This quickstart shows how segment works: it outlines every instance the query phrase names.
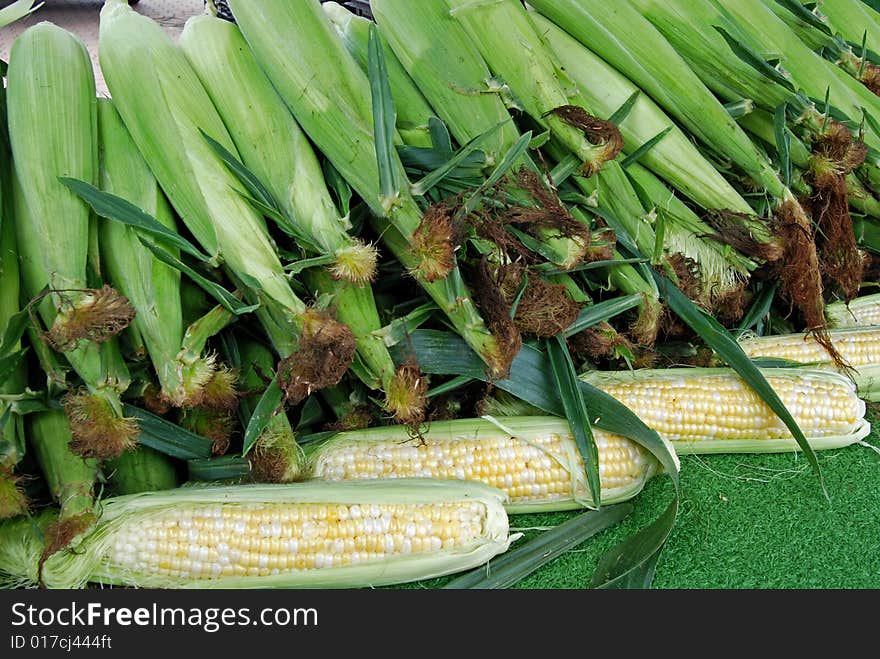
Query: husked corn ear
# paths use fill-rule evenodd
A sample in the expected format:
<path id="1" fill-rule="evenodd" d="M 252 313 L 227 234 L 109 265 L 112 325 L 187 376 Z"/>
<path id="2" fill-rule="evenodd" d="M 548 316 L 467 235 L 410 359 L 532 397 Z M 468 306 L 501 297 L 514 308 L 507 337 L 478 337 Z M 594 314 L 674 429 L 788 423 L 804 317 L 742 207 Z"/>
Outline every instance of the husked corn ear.
<path id="1" fill-rule="evenodd" d="M 859 396 L 870 401 L 880 400 L 880 326 L 834 330 L 829 332 L 830 339 L 841 356 L 852 369 L 849 374 L 856 385 Z M 831 370 L 837 368 L 830 360 L 827 352 L 812 336 L 800 334 L 788 334 L 740 339 L 739 344 L 747 355 L 752 358 L 767 358 L 784 359 L 818 368 Z"/>
<path id="2" fill-rule="evenodd" d="M 786 426 L 749 385 L 730 369 L 648 369 L 632 371 L 587 373 L 582 378 L 627 406 L 649 426 L 670 442 L 682 453 L 742 452 L 763 452 L 795 449 L 797 445 Z M 764 375 L 792 415 L 814 448 L 830 448 L 854 443 L 868 434 L 869 426 L 865 420 L 865 404 L 856 394 L 853 384 L 842 376 L 824 371 L 793 369 L 767 369 Z"/>
<path id="3" fill-rule="evenodd" d="M 826 306 L 826 316 L 831 326 L 838 328 L 880 326 L 880 293 L 856 298 L 847 304 L 841 301 Z"/>
<path id="4" fill-rule="evenodd" d="M 83 539 L 76 551 L 55 554 L 45 563 L 44 580 L 49 587 L 76 587 L 89 581 L 152 587 L 349 587 L 397 583 L 436 576 L 477 566 L 507 549 L 511 539 L 502 491 L 481 484 L 414 479 L 395 483 L 382 482 L 338 483 L 315 482 L 273 486 L 262 485 L 184 489 L 105 500 L 97 528 Z"/>
<path id="5" fill-rule="evenodd" d="M 343 433 L 330 439 L 309 456 L 312 477 L 335 481 L 412 478 L 459 479 L 483 482 L 506 491 L 509 498 L 507 511 L 564 510 L 592 505 L 582 460 L 566 421 L 552 417 L 504 418 L 504 427 L 516 434 L 511 434 L 488 421 L 471 419 L 432 423 L 421 438 L 412 438 L 405 427 L 385 427 Z M 621 436 L 593 429 L 598 451 L 603 505 L 634 497 L 657 468 L 657 462 L 648 452 L 635 443 Z"/>

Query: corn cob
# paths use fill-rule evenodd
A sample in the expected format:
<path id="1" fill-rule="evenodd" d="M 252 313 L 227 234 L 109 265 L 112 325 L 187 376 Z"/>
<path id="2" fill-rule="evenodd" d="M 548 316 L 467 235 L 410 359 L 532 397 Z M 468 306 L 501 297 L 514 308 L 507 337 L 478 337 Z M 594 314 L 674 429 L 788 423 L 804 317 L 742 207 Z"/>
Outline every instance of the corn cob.
<path id="1" fill-rule="evenodd" d="M 8 164 L 5 151 L 0 141 L 0 327 L 5 328 L 20 308 L 20 285 L 18 259 L 15 237 L 15 229 L 11 214 L 12 206 L 8 186 Z M 12 473 L 24 454 L 24 435 L 22 427 L 22 418 L 11 410 L 11 403 L 0 399 L 0 418 L 5 418 L 5 423 L 0 424 L 0 519 L 22 514 L 27 511 L 28 503 L 20 484 L 20 479 Z M 27 364 L 22 360 L 18 366 L 0 385 L 0 394 L 14 395 L 24 392 L 27 376 Z M 21 348 L 20 341 L 5 347 L 11 356 Z"/>
<path id="2" fill-rule="evenodd" d="M 637 370 L 630 372 L 588 372 L 581 377 L 630 408 L 650 427 L 671 443 L 679 453 L 773 452 L 797 450 L 798 446 L 783 423 L 745 382 L 729 369 L 683 369 Z M 863 439 L 871 429 L 865 418 L 865 403 L 858 398 L 851 382 L 839 374 L 805 369 L 766 369 L 763 375 L 791 412 L 813 448 L 824 449 L 845 446 Z"/>
<path id="3" fill-rule="evenodd" d="M 173 489 L 179 485 L 179 480 L 174 462 L 167 456 L 145 446 L 139 446 L 135 450 L 127 452 L 118 458 L 108 461 L 105 466 L 111 490 L 115 495 L 123 495 Z"/>
<path id="4" fill-rule="evenodd" d="M 861 44 L 864 37 L 866 47 L 875 52 L 880 52 L 880 13 L 866 3 L 852 0 L 823 0 L 814 11 L 824 15 L 832 27 L 836 31 L 851 44 Z"/>
<path id="5" fill-rule="evenodd" d="M 810 220 L 794 193 L 782 180 L 765 154 L 736 123 L 723 106 L 657 29 L 628 2 L 609 2 L 605 0 L 535 0 L 531 5 L 625 75 L 709 148 L 738 167 L 772 199 L 771 207 L 780 218 L 778 234 L 783 244 L 783 293 L 803 314 L 805 323 L 828 345 L 823 312 L 822 284 Z M 731 228 L 763 246 L 772 238 L 772 231 L 757 236 L 735 216 L 731 219 Z"/>
<path id="6" fill-rule="evenodd" d="M 182 348 L 184 332 L 180 294 L 180 272 L 157 260 L 139 240 L 136 229 L 111 221 L 100 220 L 100 242 L 102 255 L 111 281 L 131 302 L 137 313 L 132 325 L 142 339 L 159 381 L 162 396 L 173 406 L 190 407 L 203 401 L 206 385 L 214 373 L 213 359 L 186 353 Z M 99 148 L 101 163 L 101 188 L 132 203 L 152 216 L 169 229 L 176 230 L 172 212 L 149 169 L 131 139 L 110 99 L 98 99 Z"/>
<path id="7" fill-rule="evenodd" d="M 456 266 L 451 230 L 447 223 L 423 222 L 422 212 L 410 194 L 403 165 L 393 151 L 387 154 L 390 169 L 387 182 L 380 180 L 374 135 L 370 84 L 368 79 L 345 49 L 333 27 L 316 0 L 299 0 L 295 2 L 267 1 L 259 3 L 229 2 L 235 17 L 257 60 L 304 130 L 376 216 L 385 219 L 377 222 L 380 234 L 396 257 L 420 283 L 465 339 L 496 375 L 505 374 L 518 347 L 492 334 L 480 315 Z"/>
<path id="8" fill-rule="evenodd" d="M 847 303 L 842 301 L 833 303 L 826 306 L 826 315 L 832 327 L 837 328 L 880 326 L 880 293 L 859 297 Z"/>
<path id="9" fill-rule="evenodd" d="M 432 143 L 427 120 L 435 114 L 382 35 L 381 44 L 388 73 L 388 79 L 397 112 L 397 128 L 404 142 L 413 146 L 430 147 Z M 352 12 L 336 2 L 323 2 L 322 7 L 336 29 L 346 48 L 364 72 L 368 69 L 368 46 L 371 21 Z"/>
<path id="10" fill-rule="evenodd" d="M 278 374 L 290 399 L 298 401 L 316 389 L 336 384 L 353 358 L 354 342 L 349 329 L 320 312 L 308 309 L 291 288 L 261 216 L 239 193 L 240 184 L 219 158 L 201 132 L 207 134 L 240 160 L 238 152 L 211 100 L 183 53 L 175 46 L 165 31 L 154 21 L 135 12 L 121 0 L 109 0 L 102 9 L 99 40 L 101 65 L 116 107 L 139 150 L 185 224 L 214 262 L 223 262 L 233 279 L 241 281 L 260 305 L 256 312 L 278 353 L 284 358 Z M 316 355 L 333 355 L 332 359 L 317 360 Z"/>
<path id="11" fill-rule="evenodd" d="M 81 539 L 75 551 L 54 553 L 43 564 L 42 581 L 49 588 L 77 588 L 89 582 L 163 588 L 277 588 L 378 586 L 428 578 L 476 567 L 507 549 L 511 541 L 502 492 L 480 483 L 415 480 L 394 482 L 326 483 L 317 482 L 278 486 L 197 487 L 104 500 L 96 529 Z M 10 523 L 0 527 L 3 545 L 18 548 L 0 550 L 0 570 L 22 581 L 34 576 L 32 557 L 39 545 L 27 524 Z"/>
<path id="12" fill-rule="evenodd" d="M 295 231 L 335 261 L 326 272 L 307 272 L 303 277 L 317 294 L 332 294 L 337 318 L 352 330 L 360 358 L 368 368 L 365 384 L 386 391 L 386 407 L 403 424 L 417 419 L 423 407 L 423 401 L 413 400 L 413 396 L 396 397 L 387 395 L 400 389 L 397 380 L 401 377 L 383 341 L 372 333 L 382 327 L 369 282 L 375 275 L 376 249 L 347 234 L 344 218 L 340 218 L 325 183 L 319 162 L 305 135 L 256 62 L 238 28 L 229 22 L 208 15 L 188 19 L 180 38 L 180 45 L 213 101 L 247 167 L 267 186 L 296 225 Z M 254 105 L 260 108 L 261 123 L 253 122 Z"/>
<path id="13" fill-rule="evenodd" d="M 12 45 L 8 75 L 8 118 L 14 168 L 15 221 L 24 292 L 30 298 L 44 295 L 36 307 L 48 331 L 44 338 L 64 355 L 86 386 L 86 390 L 69 392 L 65 403 L 77 449 L 85 455 L 115 457 L 135 443 L 137 424 L 123 416 L 120 395 L 128 387 L 129 377 L 113 336 L 128 325 L 134 312 L 127 300 L 108 287 L 93 289 L 88 284 L 99 272 L 88 272 L 95 263 L 87 263 L 91 245 L 89 208 L 58 180 L 65 175 L 95 183 L 98 175 L 95 86 L 91 62 L 82 42 L 67 31 L 48 23 L 41 23 L 25 31 Z"/>
<path id="14" fill-rule="evenodd" d="M 497 163 L 521 136 L 510 118 L 504 99 L 509 92 L 506 86 L 491 79 L 492 74 L 482 55 L 461 24 L 452 18 L 445 2 L 426 2 L 414 3 L 397 0 L 384 0 L 370 5 L 380 27 L 397 55 L 460 145 L 484 135 L 480 147 L 489 164 Z M 601 198 L 639 240 L 641 245 L 653 245 L 653 231 L 641 218 L 645 212 L 628 183 L 612 176 L 607 170 L 616 164 L 610 161 L 599 174 L 602 187 Z M 608 269 L 612 285 L 627 293 L 642 295 L 644 299 L 635 331 L 641 343 L 652 344 L 662 307 L 653 281 L 647 283 L 631 265 L 623 264 Z M 571 268 L 582 260 L 589 246 L 586 240 L 558 237 L 550 231 L 543 233 L 543 242 L 553 256 L 553 262 L 564 268 Z M 511 169 L 528 165 L 524 158 Z"/>
<path id="15" fill-rule="evenodd" d="M 488 147 L 486 151 L 479 150 L 485 159 L 485 168 L 491 169 L 497 161 L 495 134 L 485 137 L 484 132 L 494 131 L 506 140 L 513 140 L 503 145 L 509 150 L 519 137 L 501 100 L 497 98 L 483 100 L 496 107 L 494 113 L 504 125 L 499 129 L 497 120 L 490 124 L 483 123 L 492 115 L 475 117 L 466 113 L 481 107 L 491 110 L 485 103 L 471 105 L 464 101 L 465 93 L 448 84 L 443 92 L 443 80 L 451 78 L 461 80 L 465 77 L 457 73 L 447 57 L 445 61 L 435 60 L 433 65 L 444 72 L 444 78 L 421 81 L 432 91 L 432 99 L 439 100 L 439 106 L 446 109 L 456 104 L 448 102 L 450 95 L 467 107 L 460 110 L 456 117 L 468 116 L 469 127 L 463 131 L 456 129 L 455 133 L 482 135 Z M 440 39 L 433 39 L 437 34 L 438 11 L 423 3 L 403 9 L 390 3 L 372 7 L 378 13 L 384 12 L 393 14 L 396 20 L 404 19 L 403 24 L 397 23 L 394 30 L 406 30 L 411 49 L 420 48 L 415 42 L 427 32 L 431 33 L 433 42 L 444 41 L 443 49 L 434 49 L 431 54 L 436 57 L 442 54 L 450 55 L 451 42 L 468 41 L 466 35 L 453 29 L 452 36 L 445 32 Z M 367 61 L 358 55 L 368 51 L 370 22 L 337 5 L 323 4 L 326 12 L 342 35 L 342 39 L 363 70 L 367 72 Z M 554 264 L 568 269 L 580 263 L 589 249 L 587 235 L 561 236 L 559 231 L 543 227 L 535 232 L 544 248 L 543 252 Z M 422 96 L 415 82 L 402 68 L 388 66 L 388 78 L 392 91 L 399 90 L 400 96 L 394 98 L 396 111 L 399 116 L 409 117 L 412 123 L 419 122 L 427 125 L 434 113 L 419 100 Z M 534 201 L 530 193 L 518 189 L 516 185 L 508 184 L 506 188 L 511 197 L 526 206 L 533 205 Z M 406 20 L 407 12 L 414 9 L 424 22 L 421 35 L 417 35 Z M 460 52 L 454 55 L 456 64 L 470 69 L 483 64 L 481 54 L 475 53 L 476 61 L 464 62 Z M 423 141 L 419 134 L 414 141 L 408 139 L 412 131 L 400 132 L 406 146 L 419 147 Z M 524 156 L 511 166 L 511 172 L 528 165 Z M 376 30 L 377 38 L 385 45 L 384 32 Z M 481 84 L 490 74 L 485 68 L 485 75 L 479 79 Z M 390 52 L 391 62 L 398 61 L 395 54 Z M 475 177 L 474 186 L 479 185 L 479 179 Z M 445 22 L 443 27 L 450 28 L 449 23 Z"/>
<path id="16" fill-rule="evenodd" d="M 859 396 L 868 401 L 880 401 L 880 326 L 855 328 L 829 331 L 830 339 L 844 361 L 851 369 L 843 369 L 851 377 L 857 388 Z M 832 370 L 838 368 L 829 358 L 823 348 L 811 335 L 795 334 L 743 338 L 738 342 L 748 357 L 759 358 L 784 359 L 813 367 Z"/>
<path id="17" fill-rule="evenodd" d="M 476 480 L 500 488 L 508 494 L 507 510 L 512 513 L 577 509 L 584 506 L 593 507 L 581 457 L 565 421 L 554 417 L 504 417 L 503 428 L 481 418 L 432 423 L 420 438 L 413 438 L 405 427 L 384 427 L 342 433 L 307 451 L 310 476 L 335 481 L 369 479 L 431 478 Z M 634 497 L 658 468 L 656 460 L 637 444 L 617 435 L 593 429 L 599 451 L 602 505 L 617 502 Z"/>

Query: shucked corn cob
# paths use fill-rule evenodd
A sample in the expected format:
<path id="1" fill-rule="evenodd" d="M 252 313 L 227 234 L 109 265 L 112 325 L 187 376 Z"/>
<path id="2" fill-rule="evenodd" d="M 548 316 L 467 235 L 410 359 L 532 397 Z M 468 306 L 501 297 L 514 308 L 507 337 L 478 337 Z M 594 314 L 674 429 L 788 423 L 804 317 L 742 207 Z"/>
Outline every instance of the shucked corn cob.
<path id="1" fill-rule="evenodd" d="M 426 478 L 475 480 L 500 488 L 509 495 L 508 512 L 527 512 L 545 510 L 563 510 L 593 506 L 581 457 L 565 420 L 552 417 L 510 417 L 500 426 L 479 418 L 432 423 L 420 438 L 413 438 L 405 427 L 385 427 L 342 433 L 310 450 L 308 472 L 312 477 L 335 481 L 375 479 Z M 598 447 L 602 505 L 633 498 L 657 471 L 658 463 L 647 451 L 623 437 L 594 428 L 593 432 Z"/>
<path id="2" fill-rule="evenodd" d="M 843 359 L 854 371 L 851 375 L 856 385 L 859 396 L 869 401 L 880 401 L 880 326 L 869 327 L 833 330 L 829 334 L 831 340 Z M 740 346 L 749 357 L 783 359 L 825 369 L 835 368 L 828 355 L 812 336 L 800 334 L 789 334 L 747 338 L 739 341 Z"/>
<path id="3" fill-rule="evenodd" d="M 81 587 L 89 582 L 163 588 L 328 587 L 377 586 L 433 577 L 474 567 L 507 549 L 511 541 L 502 491 L 478 483 L 411 480 L 405 482 L 307 483 L 279 486 L 197 487 L 104 500 L 96 529 L 82 537 L 74 551 L 57 552 L 46 560 L 41 576 L 45 586 L 53 588 Z M 36 558 L 42 549 L 29 520 L 0 525 L 0 571 L 18 580 L 36 581 Z"/>
<path id="4" fill-rule="evenodd" d="M 750 387 L 731 370 L 720 369 L 673 369 L 608 372 L 587 372 L 582 378 L 627 406 L 649 426 L 674 445 L 678 453 L 767 452 L 797 450 L 797 444 L 783 423 Z M 857 397 L 853 384 L 843 376 L 825 371 L 780 368 L 763 370 L 765 377 L 792 414 L 814 449 L 834 448 L 855 443 L 866 436 L 871 427 L 865 419 L 865 403 Z"/>
<path id="5" fill-rule="evenodd" d="M 837 328 L 880 326 L 880 293 L 856 298 L 847 304 L 841 301 L 826 306 L 826 316 L 831 326 Z"/>

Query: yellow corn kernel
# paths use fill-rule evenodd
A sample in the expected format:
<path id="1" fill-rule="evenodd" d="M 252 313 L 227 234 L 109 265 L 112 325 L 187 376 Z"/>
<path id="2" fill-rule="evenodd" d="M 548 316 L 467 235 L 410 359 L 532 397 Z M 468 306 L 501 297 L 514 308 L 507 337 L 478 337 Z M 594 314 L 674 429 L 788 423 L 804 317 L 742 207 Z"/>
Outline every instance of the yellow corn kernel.
<path id="1" fill-rule="evenodd" d="M 311 476 L 332 481 L 413 478 L 451 479 L 479 481 L 505 491 L 509 496 L 508 511 L 566 509 L 592 504 L 581 457 L 565 421 L 549 417 L 505 419 L 505 428 L 511 430 L 511 434 L 487 421 L 473 419 L 431 424 L 421 438 L 408 438 L 404 429 L 385 427 L 339 434 L 312 452 L 310 458 Z M 634 496 L 656 469 L 656 461 L 646 450 L 626 438 L 594 428 L 593 432 L 599 455 L 599 468 L 603 504 Z"/>

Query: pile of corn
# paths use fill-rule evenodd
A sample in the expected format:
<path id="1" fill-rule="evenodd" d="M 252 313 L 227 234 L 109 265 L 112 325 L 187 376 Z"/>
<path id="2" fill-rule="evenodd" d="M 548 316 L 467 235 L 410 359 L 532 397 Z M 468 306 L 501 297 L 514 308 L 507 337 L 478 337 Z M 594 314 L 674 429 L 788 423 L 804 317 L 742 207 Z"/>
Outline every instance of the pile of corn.
<path id="1" fill-rule="evenodd" d="M 483 565 L 516 542 L 508 515 L 599 507 L 635 498 L 650 478 L 678 465 L 676 454 L 838 449 L 858 443 L 870 432 L 865 405 L 880 397 L 880 204 L 880 15 L 859 0 L 821 2 L 640 0 L 373 0 L 368 11 L 316 0 L 208 1 L 205 15 L 190 18 L 178 41 L 122 0 L 106 0 L 100 15 L 99 62 L 111 96 L 97 99 L 92 64 L 82 41 L 62 27 L 42 21 L 24 31 L 13 43 L 0 99 L 0 575 L 10 585 L 70 588 L 95 583 L 167 588 L 378 586 L 449 574 Z M 519 382 L 520 397 L 502 392 L 537 354 L 553 373 L 550 382 Z M 578 413 L 597 397 L 633 423 Z M 0 26 L 28 14 L 34 3 L 21 0 L 0 11 Z M 690 315 L 668 300 L 669 285 L 684 295 Z M 782 419 L 768 392 L 792 415 Z"/>

